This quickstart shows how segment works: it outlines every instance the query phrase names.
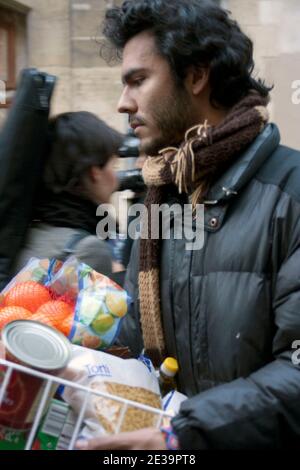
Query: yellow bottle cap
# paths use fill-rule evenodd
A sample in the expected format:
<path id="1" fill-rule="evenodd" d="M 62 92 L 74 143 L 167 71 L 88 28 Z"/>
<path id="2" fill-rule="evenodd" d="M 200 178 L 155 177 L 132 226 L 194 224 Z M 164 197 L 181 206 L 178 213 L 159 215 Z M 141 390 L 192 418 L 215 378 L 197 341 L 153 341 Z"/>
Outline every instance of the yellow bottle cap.
<path id="1" fill-rule="evenodd" d="M 162 366 L 163 372 L 167 373 L 168 375 L 173 376 L 177 373 L 179 368 L 178 363 L 176 359 L 172 357 L 167 357 L 163 362 Z"/>

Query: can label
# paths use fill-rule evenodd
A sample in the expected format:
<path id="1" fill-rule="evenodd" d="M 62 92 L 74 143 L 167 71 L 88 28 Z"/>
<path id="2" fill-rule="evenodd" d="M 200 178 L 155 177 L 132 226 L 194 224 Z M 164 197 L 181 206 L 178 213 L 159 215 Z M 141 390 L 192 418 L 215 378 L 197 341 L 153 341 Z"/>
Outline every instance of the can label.
<path id="1" fill-rule="evenodd" d="M 43 392 L 45 384 L 43 380 L 26 373 L 15 370 L 13 370 L 9 383 L 7 387 L 3 401 L 0 408 L 0 424 L 16 430 L 29 430 L 34 420 L 36 410 Z M 0 385 L 3 382 L 6 370 L 6 366 L 0 366 Z M 17 362 L 16 359 L 7 354 L 7 360 L 13 362 Z M 58 386 L 55 385 L 49 398 L 49 401 Z"/>
<path id="2" fill-rule="evenodd" d="M 42 385 L 42 380 L 22 372 L 15 370 L 13 370 L 11 378 L 8 384 L 0 410 L 0 424 L 7 426 L 14 429 L 24 429 L 29 428 L 31 423 L 28 422 L 28 418 L 32 407 Z M 0 383 L 3 381 L 5 374 L 6 367 L 0 366 Z M 7 356 L 8 361 L 13 361 L 13 358 L 8 355 Z"/>
<path id="3" fill-rule="evenodd" d="M 5 348 L 5 356 L 8 362 L 32 368 L 37 371 L 39 370 L 56 375 L 66 366 L 70 356 L 70 349 L 68 340 L 55 330 L 37 322 L 19 320 L 10 323 L 5 326 L 1 333 L 2 338 Z M 41 377 L 32 375 L 29 370 L 20 371 L 14 368 L 12 364 L 12 373 L 5 392 L 4 398 L 0 407 L 0 425 L 17 430 L 29 430 L 34 421 L 39 404 L 47 382 Z M 8 368 L 4 365 L 0 365 L 0 386 L 4 379 Z M 54 383 L 47 398 L 49 403 L 57 388 L 57 384 Z"/>

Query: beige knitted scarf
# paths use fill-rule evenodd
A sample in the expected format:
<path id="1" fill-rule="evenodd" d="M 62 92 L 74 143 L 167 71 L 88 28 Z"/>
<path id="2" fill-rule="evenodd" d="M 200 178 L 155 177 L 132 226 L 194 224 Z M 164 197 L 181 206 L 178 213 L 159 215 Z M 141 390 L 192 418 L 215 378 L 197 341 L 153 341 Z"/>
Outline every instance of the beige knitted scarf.
<path id="1" fill-rule="evenodd" d="M 167 353 L 165 345 L 161 315 L 159 274 L 160 240 L 151 239 L 151 204 L 163 204 L 166 185 L 175 185 L 179 193 L 186 193 L 191 196 L 193 207 L 202 202 L 211 186 L 257 136 L 265 126 L 268 120 L 267 104 L 268 100 L 255 92 L 250 92 L 247 96 L 234 106 L 223 121 L 216 127 L 211 127 L 207 121 L 188 130 L 184 140 L 179 148 L 169 147 L 160 151 L 158 156 L 147 158 L 143 168 L 143 177 L 148 187 L 148 191 L 145 201 L 146 210 L 142 222 L 142 234 L 140 246 L 139 290 L 141 323 L 145 352 L 152 360 L 155 365 L 159 365 Z M 147 233 L 143 233 L 143 227 L 146 227 Z"/>

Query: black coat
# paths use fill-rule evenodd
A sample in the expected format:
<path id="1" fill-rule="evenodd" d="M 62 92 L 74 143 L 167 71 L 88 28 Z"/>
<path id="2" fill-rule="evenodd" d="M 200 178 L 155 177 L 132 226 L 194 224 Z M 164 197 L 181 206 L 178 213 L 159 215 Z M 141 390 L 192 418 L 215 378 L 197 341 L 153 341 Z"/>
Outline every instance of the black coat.
<path id="1" fill-rule="evenodd" d="M 190 397 L 181 407 L 179 415 L 172 421 L 183 449 L 217 448 L 276 448 L 292 446 L 300 443 L 300 367 L 292 362 L 293 342 L 300 339 L 300 152 L 279 145 L 280 136 L 276 126 L 270 124 L 212 188 L 205 206 L 205 242 L 203 250 L 187 251 L 183 240 L 164 240 L 162 244 L 161 265 L 161 307 L 168 355 L 174 356 L 179 360 L 180 370 L 178 380 L 179 390 Z M 132 310 L 125 320 L 120 339 L 138 354 L 142 347 L 139 324 L 137 275 L 138 271 L 138 242 L 133 251 L 127 279 L 127 288 L 134 301 Z"/>

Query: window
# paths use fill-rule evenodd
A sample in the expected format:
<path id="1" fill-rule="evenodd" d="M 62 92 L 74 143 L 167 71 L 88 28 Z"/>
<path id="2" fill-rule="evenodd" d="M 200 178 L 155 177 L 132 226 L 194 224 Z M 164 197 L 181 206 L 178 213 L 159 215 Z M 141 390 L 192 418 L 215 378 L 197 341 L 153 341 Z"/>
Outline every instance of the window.
<path id="1" fill-rule="evenodd" d="M 16 86 L 16 60 L 15 41 L 16 35 L 15 16 L 13 12 L 0 7 L 0 69 L 1 91 L 0 108 L 6 108 L 10 105 Z"/>
<path id="2" fill-rule="evenodd" d="M 8 90 L 15 88 L 15 33 L 13 25 L 5 24 L 0 19 L 0 79 L 5 81 Z"/>
<path id="3" fill-rule="evenodd" d="M 6 80 L 7 80 L 8 70 L 7 71 L 7 67 L 8 59 L 7 61 L 8 53 L 7 49 L 8 41 L 8 36 L 7 32 L 4 28 L 0 28 L 0 61 L 1 79 Z"/>

